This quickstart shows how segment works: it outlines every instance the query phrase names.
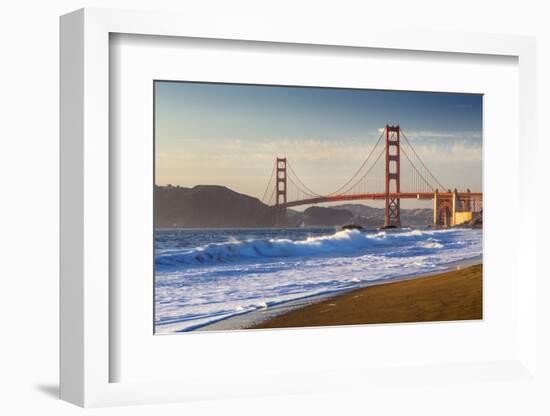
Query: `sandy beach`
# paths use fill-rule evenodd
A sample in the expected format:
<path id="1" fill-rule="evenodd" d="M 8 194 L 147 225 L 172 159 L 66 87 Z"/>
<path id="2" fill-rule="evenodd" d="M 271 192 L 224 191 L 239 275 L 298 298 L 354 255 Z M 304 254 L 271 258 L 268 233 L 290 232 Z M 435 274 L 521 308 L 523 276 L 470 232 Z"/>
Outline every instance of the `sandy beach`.
<path id="1" fill-rule="evenodd" d="M 254 329 L 322 326 L 331 325 L 347 325 L 381 323 L 395 323 L 437 321 L 474 320 L 482 319 L 482 265 L 479 264 L 433 275 L 362 288 L 287 312 L 250 327 Z"/>

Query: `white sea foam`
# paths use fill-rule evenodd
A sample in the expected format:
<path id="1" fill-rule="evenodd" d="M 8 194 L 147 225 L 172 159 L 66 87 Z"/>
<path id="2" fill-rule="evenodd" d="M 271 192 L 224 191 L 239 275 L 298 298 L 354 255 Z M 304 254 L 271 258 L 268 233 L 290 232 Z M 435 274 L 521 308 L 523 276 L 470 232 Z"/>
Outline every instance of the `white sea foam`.
<path id="1" fill-rule="evenodd" d="M 309 256 L 343 254 L 365 250 L 406 244 L 424 240 L 426 236 L 430 236 L 442 231 L 424 231 L 416 230 L 398 233 L 379 232 L 374 234 L 368 234 L 355 230 L 342 230 L 331 235 L 316 237 L 310 237 L 304 240 L 294 241 L 286 239 L 253 240 L 241 241 L 231 238 L 229 242 L 213 244 L 187 250 L 167 252 L 156 256 L 156 264 L 159 269 L 189 265 L 198 265 L 233 262 L 261 258 L 288 258 Z M 441 244 L 436 241 L 426 241 L 424 248 L 442 248 Z"/>
<path id="2" fill-rule="evenodd" d="M 347 230 L 295 240 L 283 238 L 251 239 L 238 240 L 230 237 L 226 242 L 206 244 L 199 247 L 184 249 L 157 250 L 156 263 L 156 323 L 158 332 L 170 332 L 195 329 L 209 323 L 235 315 L 304 297 L 344 290 L 372 280 L 387 279 L 408 274 L 414 274 L 444 270 L 448 263 L 481 255 L 482 230 L 451 229 L 447 230 L 409 230 L 366 233 L 355 230 Z"/>

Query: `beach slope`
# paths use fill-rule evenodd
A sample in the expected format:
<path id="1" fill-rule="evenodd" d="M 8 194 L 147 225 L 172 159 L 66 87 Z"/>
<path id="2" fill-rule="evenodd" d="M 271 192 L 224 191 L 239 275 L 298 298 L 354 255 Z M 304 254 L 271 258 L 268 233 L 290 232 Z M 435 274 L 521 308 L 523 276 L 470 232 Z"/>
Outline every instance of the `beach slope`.
<path id="1" fill-rule="evenodd" d="M 293 310 L 253 326 L 252 328 L 277 328 L 384 323 L 421 322 L 429 321 L 474 320 L 482 319 L 482 265 L 480 264 L 429 276 L 377 285 L 359 289 L 298 309 Z"/>

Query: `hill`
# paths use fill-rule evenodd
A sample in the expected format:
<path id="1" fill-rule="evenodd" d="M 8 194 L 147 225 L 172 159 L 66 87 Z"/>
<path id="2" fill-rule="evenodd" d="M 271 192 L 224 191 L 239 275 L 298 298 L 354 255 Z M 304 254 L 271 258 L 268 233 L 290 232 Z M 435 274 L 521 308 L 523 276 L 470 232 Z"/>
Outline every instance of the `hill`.
<path id="1" fill-rule="evenodd" d="M 275 225 L 273 210 L 256 198 L 236 192 L 224 186 L 210 185 L 199 185 L 192 188 L 188 188 L 176 186 L 155 186 L 155 226 L 161 228 L 234 228 L 271 227 Z M 384 223 L 384 209 L 376 208 L 361 204 L 342 204 L 331 207 L 312 206 L 303 211 L 288 209 L 287 214 L 289 226 L 339 226 L 349 223 L 357 224 L 366 227 L 378 227 Z M 402 225 L 418 226 L 429 225 L 433 222 L 432 209 L 401 209 Z"/>
<path id="2" fill-rule="evenodd" d="M 359 225 L 370 227 L 375 226 L 380 226 L 384 221 L 384 208 L 376 208 L 361 204 L 340 204 L 342 205 L 333 206 L 334 209 L 343 209 L 352 212 L 354 216 L 350 221 Z M 405 209 L 401 207 L 401 221 L 404 226 L 425 226 L 433 224 L 433 210 L 428 208 Z"/>
<path id="3" fill-rule="evenodd" d="M 330 208 L 315 206 L 313 206 L 306 209 L 303 213 L 303 223 L 306 225 L 317 226 L 315 225 L 324 226 L 335 226 L 347 224 L 352 219 L 353 215 L 350 211 L 343 209 Z"/>
<path id="4" fill-rule="evenodd" d="M 175 186 L 155 186 L 155 226 L 161 228 L 179 227 L 184 228 L 194 228 L 255 227 L 267 227 L 275 225 L 271 209 L 256 198 L 233 191 L 227 187 L 214 185 L 199 185 L 192 188 L 187 188 Z"/>
<path id="5" fill-rule="evenodd" d="M 342 225 L 348 223 L 360 225 L 364 227 L 378 227 L 384 224 L 384 208 L 377 208 L 361 204 L 342 204 L 326 208 L 327 207 L 311 207 L 302 212 L 291 209 L 287 210 L 287 214 L 289 225 L 293 226 L 308 225 Z M 401 209 L 401 221 L 404 226 L 427 226 L 433 224 L 433 209 L 420 208 L 418 209 Z"/>

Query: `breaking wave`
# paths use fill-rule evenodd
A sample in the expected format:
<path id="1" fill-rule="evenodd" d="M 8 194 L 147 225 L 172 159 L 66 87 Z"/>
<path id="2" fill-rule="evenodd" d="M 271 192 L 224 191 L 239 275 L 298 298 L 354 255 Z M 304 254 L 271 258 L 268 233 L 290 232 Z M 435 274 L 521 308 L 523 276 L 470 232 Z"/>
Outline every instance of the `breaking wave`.
<path id="1" fill-rule="evenodd" d="M 224 243 L 209 244 L 204 246 L 186 250 L 174 250 L 156 254 L 156 265 L 162 268 L 190 265 L 202 265 L 232 262 L 249 259 L 264 259 L 321 256 L 331 254 L 347 255 L 360 254 L 371 250 L 405 247 L 415 246 L 427 250 L 444 248 L 444 239 L 434 237 L 438 235 L 443 236 L 451 230 L 418 230 L 395 232 L 382 231 L 374 233 L 367 233 L 356 230 L 342 230 L 330 235 L 313 237 L 295 241 L 288 239 L 249 240 L 243 241 L 231 240 Z"/>

